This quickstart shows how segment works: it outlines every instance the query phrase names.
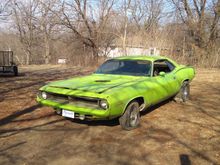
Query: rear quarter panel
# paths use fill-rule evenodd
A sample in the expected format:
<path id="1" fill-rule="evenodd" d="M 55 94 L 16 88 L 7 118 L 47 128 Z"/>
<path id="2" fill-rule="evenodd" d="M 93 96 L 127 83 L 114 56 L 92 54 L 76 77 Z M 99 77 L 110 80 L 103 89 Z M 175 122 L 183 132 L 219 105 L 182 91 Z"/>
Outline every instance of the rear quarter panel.
<path id="1" fill-rule="evenodd" d="M 181 85 L 185 80 L 192 81 L 192 80 L 195 76 L 195 69 L 193 67 L 189 66 L 180 65 L 177 69 L 175 73 L 177 80 Z"/>

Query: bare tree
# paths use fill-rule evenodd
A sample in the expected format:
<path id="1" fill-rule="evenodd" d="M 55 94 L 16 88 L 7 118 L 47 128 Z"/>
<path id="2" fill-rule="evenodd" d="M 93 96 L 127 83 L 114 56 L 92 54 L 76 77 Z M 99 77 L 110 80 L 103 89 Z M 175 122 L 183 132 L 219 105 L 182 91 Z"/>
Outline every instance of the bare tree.
<path id="1" fill-rule="evenodd" d="M 198 47 L 203 48 L 207 47 L 208 46 L 210 42 L 215 42 L 215 41 L 219 36 L 219 32 L 217 27 L 219 22 L 220 15 L 219 12 L 220 4 L 220 0 L 214 0 L 208 4 L 208 0 L 192 0 L 194 1 L 186 0 L 172 0 L 172 2 L 175 6 L 181 18 L 183 23 L 186 25 L 189 35 L 192 36 L 195 43 Z M 208 5 L 211 5 L 210 9 L 212 10 L 210 12 L 208 9 Z"/>
<path id="2" fill-rule="evenodd" d="M 123 50 L 125 55 L 127 55 L 126 46 L 127 35 L 128 21 L 129 20 L 128 15 L 131 3 L 131 0 L 123 0 L 122 9 L 123 9 L 124 19 L 124 27 L 123 40 L 122 44 Z"/>
<path id="3" fill-rule="evenodd" d="M 163 4 L 163 0 L 132 0 L 131 3 L 132 19 L 134 20 L 136 25 L 137 25 L 139 30 L 141 29 L 139 28 L 144 26 L 146 30 L 152 29 L 155 25 L 158 25 L 159 21 L 160 20 L 162 16 Z"/>
<path id="4" fill-rule="evenodd" d="M 117 1 L 115 0 L 42 0 L 4 0 L 0 5 L 0 19 L 2 23 L 7 18 L 12 20 L 6 22 L 13 24 L 15 31 L 10 30 L 11 38 L 16 38 L 13 47 L 20 47 L 16 49 L 22 55 L 18 55 L 19 58 L 24 59 L 26 64 L 30 64 L 31 60 L 35 63 L 40 60 L 40 63 L 46 63 L 55 62 L 57 57 L 58 59 L 62 53 L 63 58 L 68 58 L 74 61 L 79 61 L 79 64 L 86 65 L 92 61 L 96 62 L 101 53 L 106 55 L 110 47 L 116 45 L 121 45 L 123 54 L 127 54 L 126 48 L 128 45 L 143 46 L 147 48 L 154 47 L 164 47 L 169 54 L 206 54 L 203 56 L 204 65 L 207 61 L 208 57 L 213 57 L 210 53 L 219 54 L 220 32 L 220 0 L 124 0 Z M 216 66 L 220 58 L 216 57 L 212 59 Z M 174 11 L 169 11 L 172 7 L 176 7 Z M 167 8 L 171 3 L 173 6 Z M 170 13 L 169 17 L 165 12 Z M 5 33 L 4 37 L 10 34 Z"/>
<path id="5" fill-rule="evenodd" d="M 100 44 L 99 39 L 104 33 L 100 30 L 103 30 L 107 25 L 110 13 L 114 3 L 114 0 L 106 0 L 100 1 L 102 6 L 102 7 L 97 9 L 97 8 L 96 4 L 92 4 L 90 1 L 84 0 L 74 0 L 70 2 L 68 1 L 60 1 L 62 8 L 61 7 L 62 16 L 60 16 L 60 20 L 62 24 L 63 25 L 72 31 L 76 38 L 77 39 L 81 41 L 85 46 L 91 48 L 92 52 L 92 58 L 96 61 L 98 57 L 98 55 Z M 98 17 L 97 15 L 97 11 L 100 13 Z"/>
<path id="6" fill-rule="evenodd" d="M 41 32 L 43 37 L 43 42 L 44 52 L 45 52 L 43 56 L 45 61 L 45 64 L 48 64 L 51 58 L 51 47 L 52 41 L 51 43 L 52 37 L 52 36 L 56 31 L 56 26 L 59 22 L 58 23 L 57 17 L 52 10 L 57 7 L 57 0 L 49 0 L 47 1 L 39 0 L 39 11 L 37 19 L 38 24 L 39 28 L 39 32 Z"/>
<path id="7" fill-rule="evenodd" d="M 10 0 L 6 0 L 6 1 L 0 3 L 0 20 L 4 20 L 7 19 L 7 18 L 10 14 L 11 13 L 7 10 Z"/>
<path id="8" fill-rule="evenodd" d="M 15 27 L 18 33 L 19 39 L 23 46 L 23 49 L 26 55 L 26 63 L 27 65 L 30 64 L 31 57 L 33 53 L 33 48 L 35 43 L 37 26 L 36 17 L 37 12 L 37 8 L 39 4 L 38 1 L 35 1 L 31 0 L 27 2 L 19 0 L 14 0 L 12 1 L 11 2 L 11 7 L 13 12 L 12 15 L 15 25 Z"/>

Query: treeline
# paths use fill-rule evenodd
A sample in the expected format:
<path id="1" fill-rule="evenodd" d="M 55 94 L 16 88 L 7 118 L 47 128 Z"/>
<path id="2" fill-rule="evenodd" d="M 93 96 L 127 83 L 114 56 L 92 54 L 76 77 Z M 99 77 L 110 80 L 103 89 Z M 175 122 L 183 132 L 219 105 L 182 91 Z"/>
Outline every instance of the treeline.
<path id="1" fill-rule="evenodd" d="M 92 65 L 98 62 L 100 58 L 100 54 L 107 55 L 110 47 L 114 45 L 121 47 L 126 56 L 126 46 L 141 46 L 147 48 L 153 47 L 159 49 L 162 55 L 168 55 L 185 64 L 191 64 L 199 66 L 220 67 L 220 0 L 6 0 L 0 3 L 0 50 L 6 50 L 10 49 L 16 52 L 16 60 L 21 64 L 43 64 L 56 63 L 58 58 L 67 58 L 68 62 L 77 65 Z"/>

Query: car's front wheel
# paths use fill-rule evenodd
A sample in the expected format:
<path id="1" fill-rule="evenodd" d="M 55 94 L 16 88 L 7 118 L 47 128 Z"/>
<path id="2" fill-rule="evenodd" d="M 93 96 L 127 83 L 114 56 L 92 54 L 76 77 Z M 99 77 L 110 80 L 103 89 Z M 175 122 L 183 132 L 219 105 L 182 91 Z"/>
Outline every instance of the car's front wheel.
<path id="1" fill-rule="evenodd" d="M 122 128 L 126 130 L 130 130 L 134 129 L 138 127 L 140 123 L 140 116 L 139 107 L 139 103 L 135 101 L 134 101 L 130 103 L 127 107 L 123 115 L 119 118 L 119 122 Z"/>

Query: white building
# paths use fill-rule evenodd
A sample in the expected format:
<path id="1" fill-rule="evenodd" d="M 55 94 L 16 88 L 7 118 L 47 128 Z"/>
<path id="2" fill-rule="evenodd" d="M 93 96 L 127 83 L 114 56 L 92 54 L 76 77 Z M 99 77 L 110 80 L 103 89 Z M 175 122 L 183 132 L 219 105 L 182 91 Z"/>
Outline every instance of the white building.
<path id="1" fill-rule="evenodd" d="M 160 54 L 160 50 L 156 48 L 147 48 L 141 47 L 127 46 L 126 49 L 126 54 L 122 47 L 112 46 L 108 48 L 106 49 L 108 50 L 102 52 L 101 55 L 107 55 L 107 57 L 114 58 L 112 57 L 117 57 L 127 55 L 127 56 L 138 55 L 158 55 Z"/>

